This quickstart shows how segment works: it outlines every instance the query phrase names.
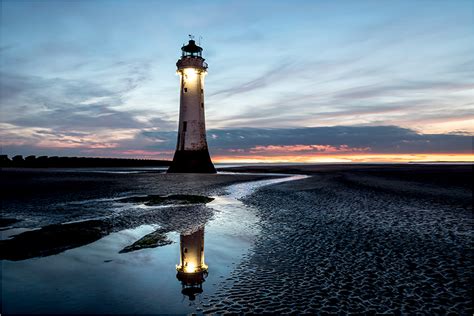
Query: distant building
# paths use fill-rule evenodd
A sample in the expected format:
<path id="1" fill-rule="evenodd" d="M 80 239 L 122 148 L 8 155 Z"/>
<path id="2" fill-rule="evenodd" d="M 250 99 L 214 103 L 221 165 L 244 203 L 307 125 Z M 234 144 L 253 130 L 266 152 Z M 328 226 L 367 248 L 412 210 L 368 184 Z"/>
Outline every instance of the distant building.
<path id="1" fill-rule="evenodd" d="M 177 62 L 177 72 L 180 76 L 180 108 L 178 132 L 178 136 L 176 149 L 172 164 L 168 170 L 171 173 L 217 173 L 210 157 L 206 138 L 204 90 L 204 78 L 207 72 L 207 64 L 202 56 L 202 48 L 196 45 L 195 41 L 191 39 L 188 44 L 182 47 L 182 56 Z"/>

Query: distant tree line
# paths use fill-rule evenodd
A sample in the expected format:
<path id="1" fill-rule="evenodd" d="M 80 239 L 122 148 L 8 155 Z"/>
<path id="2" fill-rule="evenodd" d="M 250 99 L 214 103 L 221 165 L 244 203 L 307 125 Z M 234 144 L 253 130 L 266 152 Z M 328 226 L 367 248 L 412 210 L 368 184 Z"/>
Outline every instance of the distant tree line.
<path id="1" fill-rule="evenodd" d="M 0 167 L 4 168 L 7 167 L 30 168 L 76 168 L 99 167 L 146 167 L 169 166 L 172 161 L 162 160 L 127 159 L 121 158 L 101 158 L 77 157 L 39 156 L 31 155 L 24 158 L 20 155 L 13 156 L 11 159 L 6 155 L 0 155 Z"/>

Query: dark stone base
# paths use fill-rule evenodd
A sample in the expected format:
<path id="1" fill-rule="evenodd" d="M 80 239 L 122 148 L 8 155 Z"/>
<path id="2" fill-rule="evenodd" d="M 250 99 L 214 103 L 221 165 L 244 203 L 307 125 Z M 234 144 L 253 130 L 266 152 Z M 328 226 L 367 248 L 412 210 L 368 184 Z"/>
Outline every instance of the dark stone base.
<path id="1" fill-rule="evenodd" d="M 216 173 L 216 170 L 211 160 L 208 150 L 192 151 L 185 151 L 176 151 L 174 156 L 173 161 L 167 172 L 170 173 Z"/>

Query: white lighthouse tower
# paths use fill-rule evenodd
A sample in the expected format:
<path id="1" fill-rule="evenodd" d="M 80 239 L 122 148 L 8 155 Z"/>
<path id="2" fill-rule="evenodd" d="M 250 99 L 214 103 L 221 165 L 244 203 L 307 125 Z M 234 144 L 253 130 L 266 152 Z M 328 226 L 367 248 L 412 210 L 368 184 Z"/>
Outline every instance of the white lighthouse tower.
<path id="1" fill-rule="evenodd" d="M 177 62 L 177 72 L 180 76 L 180 108 L 178 132 L 178 136 L 176 149 L 172 164 L 168 170 L 171 173 L 217 173 L 210 158 L 206 139 L 204 91 L 204 78 L 207 72 L 207 64 L 202 56 L 202 48 L 196 45 L 195 41 L 191 39 L 188 44 L 181 47 L 182 53 L 181 57 Z"/>

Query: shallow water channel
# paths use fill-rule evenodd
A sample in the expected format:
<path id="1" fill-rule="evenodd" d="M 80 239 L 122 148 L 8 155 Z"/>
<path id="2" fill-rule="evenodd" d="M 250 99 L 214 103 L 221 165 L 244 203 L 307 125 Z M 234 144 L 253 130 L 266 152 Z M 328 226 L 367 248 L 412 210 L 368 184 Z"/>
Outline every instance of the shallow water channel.
<path id="1" fill-rule="evenodd" d="M 113 233 L 93 243 L 50 256 L 18 261 L 2 260 L 2 310 L 6 313 L 148 313 L 187 313 L 201 311 L 201 299 L 208 298 L 232 281 L 229 277 L 232 270 L 246 255 L 251 255 L 253 242 L 259 233 L 258 221 L 253 210 L 239 201 L 244 197 L 249 195 L 262 186 L 301 179 L 307 176 L 295 175 L 288 177 L 235 184 L 227 187 L 225 195 L 216 196 L 207 206 L 215 211 L 213 218 L 204 228 L 204 244 L 205 262 L 209 268 L 207 276 L 202 284 L 202 293 L 189 296 L 182 293 L 182 284 L 177 278 L 176 266 L 180 259 L 180 236 L 178 232 L 171 232 L 166 235 L 173 243 L 161 247 L 144 249 L 127 253 L 119 253 L 120 250 L 156 229 L 158 225 L 145 225 Z"/>

